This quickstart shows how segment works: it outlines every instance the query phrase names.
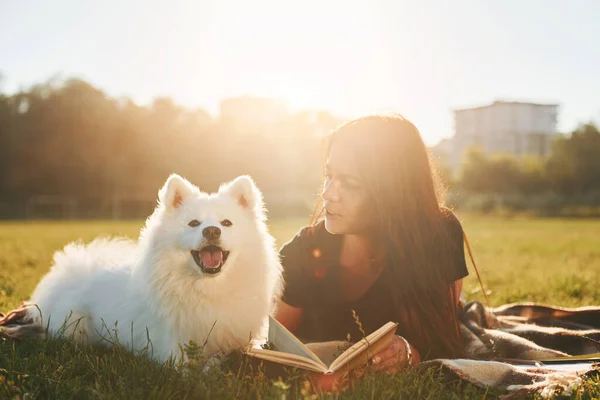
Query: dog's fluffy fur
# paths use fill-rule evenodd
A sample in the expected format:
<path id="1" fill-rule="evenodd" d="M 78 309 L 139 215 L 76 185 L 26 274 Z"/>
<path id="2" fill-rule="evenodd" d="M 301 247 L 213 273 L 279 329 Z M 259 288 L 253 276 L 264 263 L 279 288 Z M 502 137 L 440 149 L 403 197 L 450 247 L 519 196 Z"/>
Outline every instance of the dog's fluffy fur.
<path id="1" fill-rule="evenodd" d="M 87 245 L 70 244 L 54 256 L 54 264 L 35 289 L 29 304 L 34 304 L 20 320 L 45 329 L 54 335 L 67 335 L 85 343 L 120 343 L 133 350 L 147 349 L 151 357 L 162 362 L 171 357 L 180 359 L 182 346 L 191 341 L 203 345 L 206 356 L 229 352 L 265 336 L 270 314 L 281 289 L 281 267 L 273 239 L 267 230 L 261 193 L 249 177 L 242 176 L 220 187 L 218 193 L 206 194 L 178 175 L 171 175 L 159 192 L 159 204 L 148 219 L 138 241 L 98 239 Z M 211 253 L 199 252 L 207 245 L 218 245 L 223 252 L 211 259 Z M 13 336 L 19 336 L 20 326 L 4 327 Z M 210 234 L 215 227 L 220 229 L 220 238 Z M 210 260 L 222 266 L 215 269 Z"/>

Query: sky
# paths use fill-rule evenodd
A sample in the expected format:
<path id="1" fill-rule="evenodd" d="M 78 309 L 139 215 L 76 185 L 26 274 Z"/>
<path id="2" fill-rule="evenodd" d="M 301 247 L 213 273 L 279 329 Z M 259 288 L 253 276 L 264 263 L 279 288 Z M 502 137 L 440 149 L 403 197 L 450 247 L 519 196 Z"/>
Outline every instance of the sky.
<path id="1" fill-rule="evenodd" d="M 148 104 L 157 96 L 168 96 L 186 107 L 203 108 L 216 116 L 221 99 L 242 95 L 273 96 L 285 99 L 291 109 L 322 108 L 344 119 L 379 112 L 398 112 L 414 122 L 429 145 L 453 134 L 453 110 L 503 100 L 529 101 L 560 104 L 558 130 L 566 132 L 587 121 L 600 121 L 600 1 L 592 0 L 421 0 L 304 0 L 300 1 L 264 0 L 130 0 L 83 1 L 79 0 L 0 0 L 0 91 L 10 93 L 57 76 L 83 78 L 113 97 L 127 96 L 141 104 Z"/>

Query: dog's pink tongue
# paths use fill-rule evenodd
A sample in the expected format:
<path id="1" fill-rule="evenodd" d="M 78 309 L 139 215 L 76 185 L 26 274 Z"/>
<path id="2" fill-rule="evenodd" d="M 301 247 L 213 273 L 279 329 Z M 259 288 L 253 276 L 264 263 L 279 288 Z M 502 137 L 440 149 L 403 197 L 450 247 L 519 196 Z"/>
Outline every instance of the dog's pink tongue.
<path id="1" fill-rule="evenodd" d="M 206 267 L 211 268 L 215 268 L 219 267 L 222 262 L 223 256 L 223 255 L 222 251 L 216 251 L 212 252 L 208 251 L 201 251 L 201 258 L 202 264 Z"/>

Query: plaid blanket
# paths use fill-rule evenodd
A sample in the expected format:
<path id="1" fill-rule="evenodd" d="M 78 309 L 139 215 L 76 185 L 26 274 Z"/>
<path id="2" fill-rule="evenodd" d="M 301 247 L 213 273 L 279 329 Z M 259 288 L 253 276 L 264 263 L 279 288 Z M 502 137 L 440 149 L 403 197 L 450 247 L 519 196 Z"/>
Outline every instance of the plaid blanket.
<path id="1" fill-rule="evenodd" d="M 572 355 L 580 355 L 600 352 L 600 307 L 563 308 L 529 303 L 510 304 L 495 308 L 487 308 L 478 302 L 470 302 L 462 307 L 460 311 L 461 331 L 467 355 L 465 359 L 452 360 L 448 359 L 431 360 L 423 363 L 422 367 L 440 368 L 443 373 L 471 383 L 482 388 L 493 388 L 507 391 L 507 398 L 536 392 L 544 397 L 550 397 L 560 392 L 567 394 L 584 379 L 594 376 L 598 373 L 598 369 L 593 363 L 584 363 L 567 368 L 563 365 L 546 365 L 516 366 L 506 360 L 537 360 Z"/>

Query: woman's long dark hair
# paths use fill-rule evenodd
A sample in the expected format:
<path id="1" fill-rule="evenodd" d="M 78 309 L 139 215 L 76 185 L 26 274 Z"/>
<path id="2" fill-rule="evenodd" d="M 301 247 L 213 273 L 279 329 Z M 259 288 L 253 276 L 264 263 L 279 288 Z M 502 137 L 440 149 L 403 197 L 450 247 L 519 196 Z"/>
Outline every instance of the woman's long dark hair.
<path id="1" fill-rule="evenodd" d="M 394 115 L 389 116 L 377 115 L 356 119 L 342 125 L 326 137 L 324 150 L 327 156 L 332 145 L 339 141 L 354 144 L 350 147 L 356 150 L 354 157 L 363 182 L 369 195 L 370 216 L 373 228 L 368 235 L 375 246 L 382 249 L 385 280 L 392 294 L 403 334 L 422 354 L 423 358 L 440 357 L 457 357 L 463 354 L 455 300 L 455 285 L 448 279 L 449 263 L 456 262 L 456 240 L 450 240 L 448 228 L 448 210 L 443 207 L 440 188 L 425 145 L 417 129 L 411 122 L 400 116 Z M 315 208 L 314 222 L 323 217 L 321 198 Z"/>

